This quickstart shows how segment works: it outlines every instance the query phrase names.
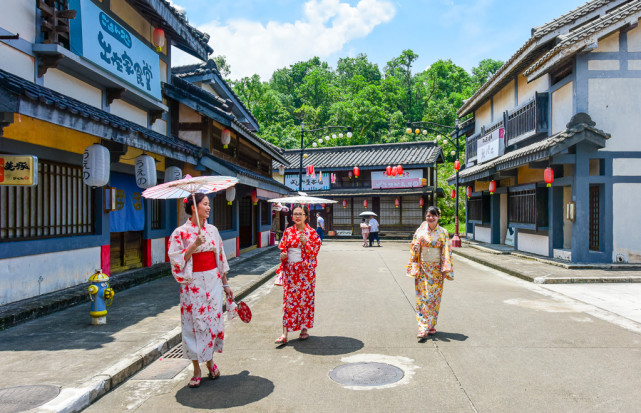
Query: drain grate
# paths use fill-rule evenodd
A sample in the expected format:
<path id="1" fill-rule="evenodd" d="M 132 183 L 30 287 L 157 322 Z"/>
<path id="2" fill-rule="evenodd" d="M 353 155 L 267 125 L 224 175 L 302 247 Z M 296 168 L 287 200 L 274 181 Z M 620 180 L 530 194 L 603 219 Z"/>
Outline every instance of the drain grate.
<path id="1" fill-rule="evenodd" d="M 14 413 L 26 411 L 39 406 L 55 398 L 60 392 L 60 388 L 56 386 L 46 385 L 26 385 L 4 388 L 0 389 L 0 413 Z"/>
<path id="2" fill-rule="evenodd" d="M 183 348 L 181 343 L 162 355 L 162 357 L 154 362 L 136 375 L 132 380 L 167 380 L 172 379 L 191 363 L 190 361 L 183 358 Z"/>
<path id="3" fill-rule="evenodd" d="M 179 359 L 183 358 L 183 348 L 182 343 L 167 351 L 161 358 L 166 359 Z"/>
<path id="4" fill-rule="evenodd" d="M 404 372 L 400 368 L 386 363 L 364 362 L 352 363 L 339 366 L 334 369 L 330 372 L 330 378 L 336 382 L 344 385 L 355 386 L 380 386 L 394 383 L 400 380 L 404 377 Z"/>

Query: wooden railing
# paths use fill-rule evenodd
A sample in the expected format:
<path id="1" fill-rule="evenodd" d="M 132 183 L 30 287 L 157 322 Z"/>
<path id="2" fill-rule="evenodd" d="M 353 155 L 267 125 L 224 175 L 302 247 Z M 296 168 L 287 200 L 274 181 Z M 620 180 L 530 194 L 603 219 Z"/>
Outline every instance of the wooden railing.
<path id="1" fill-rule="evenodd" d="M 549 118 L 548 113 L 549 93 L 536 93 L 534 97 L 529 101 L 507 114 L 507 146 L 513 145 L 523 141 L 531 137 L 548 133 L 549 129 Z"/>

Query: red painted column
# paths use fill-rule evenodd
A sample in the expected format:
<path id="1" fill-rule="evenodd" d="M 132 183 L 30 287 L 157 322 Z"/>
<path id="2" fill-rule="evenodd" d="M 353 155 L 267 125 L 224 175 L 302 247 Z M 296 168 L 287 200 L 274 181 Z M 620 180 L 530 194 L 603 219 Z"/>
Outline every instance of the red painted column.
<path id="1" fill-rule="evenodd" d="M 103 273 L 110 276 L 111 275 L 110 266 L 110 245 L 105 245 L 101 246 L 101 268 Z"/>
<path id="2" fill-rule="evenodd" d="M 170 260 L 168 255 L 169 245 L 169 241 L 170 237 L 168 236 L 166 237 L 165 238 L 165 262 L 169 262 Z"/>
<path id="3" fill-rule="evenodd" d="M 239 237 L 236 237 L 236 256 L 237 258 L 240 254 L 240 250 Z"/>
<path id="4" fill-rule="evenodd" d="M 261 232 L 259 231 L 258 230 L 257 237 L 257 247 L 260 248 L 261 248 L 262 240 Z"/>
<path id="5" fill-rule="evenodd" d="M 144 239 L 143 242 L 143 266 L 146 267 L 150 267 L 152 262 L 151 245 L 151 239 Z"/>

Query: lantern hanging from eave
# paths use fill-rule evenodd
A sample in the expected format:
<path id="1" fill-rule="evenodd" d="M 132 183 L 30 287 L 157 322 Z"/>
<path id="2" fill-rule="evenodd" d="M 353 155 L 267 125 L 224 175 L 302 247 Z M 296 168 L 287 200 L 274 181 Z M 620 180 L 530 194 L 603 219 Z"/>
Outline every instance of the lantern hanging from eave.
<path id="1" fill-rule="evenodd" d="M 402 165 L 398 165 L 397 168 L 397 172 L 399 176 L 402 176 L 403 174 L 403 169 Z"/>
<path id="2" fill-rule="evenodd" d="M 425 199 L 421 198 L 419 200 L 419 204 L 422 208 L 424 205 L 424 200 Z"/>
<path id="3" fill-rule="evenodd" d="M 359 176 L 359 172 L 360 172 L 358 167 L 355 166 L 353 169 L 355 179 L 356 178 L 360 177 Z"/>
<path id="4" fill-rule="evenodd" d="M 170 166 L 165 169 L 165 176 L 164 181 L 165 183 L 174 181 L 179 180 L 182 178 L 182 171 L 179 167 L 175 166 Z"/>
<path id="5" fill-rule="evenodd" d="M 323 204 L 325 203 L 321 204 L 322 209 L 326 208 L 325 207 L 325 204 Z"/>
<path id="6" fill-rule="evenodd" d="M 153 32 L 152 40 L 157 52 L 161 52 L 163 47 L 165 44 L 165 33 L 163 29 L 161 28 L 156 28 Z"/>
<path id="7" fill-rule="evenodd" d="M 223 144 L 223 148 L 226 149 L 227 149 L 231 141 L 231 133 L 229 129 L 223 129 L 221 133 L 221 143 Z"/>
<path id="8" fill-rule="evenodd" d="M 353 175 L 353 172 L 351 171 L 349 171 L 348 174 L 349 179 L 351 179 Z"/>
<path id="9" fill-rule="evenodd" d="M 458 171 L 460 170 L 460 166 L 461 166 L 460 162 L 457 158 L 457 160 L 455 160 L 454 164 L 454 168 L 457 172 Z"/>
<path id="10" fill-rule="evenodd" d="M 135 178 L 137 186 L 143 189 L 149 188 L 156 185 L 157 181 L 156 172 L 155 159 L 148 155 L 139 155 L 135 160 Z"/>
<path id="11" fill-rule="evenodd" d="M 387 166 L 386 169 L 386 174 L 388 177 L 391 176 L 392 169 L 391 166 Z"/>
<path id="12" fill-rule="evenodd" d="M 104 186 L 109 182 L 110 168 L 110 154 L 107 148 L 98 144 L 93 144 L 85 149 L 83 156 L 83 160 L 82 164 L 83 168 L 83 182 L 90 187 L 97 187 Z"/>
<path id="13" fill-rule="evenodd" d="M 497 185 L 496 181 L 492 180 L 489 184 L 489 190 L 490 194 L 494 194 L 495 190 L 496 192 Z"/>
<path id="14" fill-rule="evenodd" d="M 547 185 L 547 187 L 550 187 L 554 180 L 554 173 L 552 168 L 550 167 L 549 167 L 544 170 L 544 179 Z"/>
<path id="15" fill-rule="evenodd" d="M 342 203 L 343 208 L 346 208 L 347 206 L 347 200 L 343 200 Z"/>
<path id="16" fill-rule="evenodd" d="M 285 171 L 285 167 L 284 165 L 280 165 L 278 169 L 279 175 L 283 176 Z"/>
<path id="17" fill-rule="evenodd" d="M 395 167 L 392 167 L 392 169 L 391 173 L 393 177 L 396 177 L 398 173 L 398 169 L 397 166 L 393 166 Z"/>
<path id="18" fill-rule="evenodd" d="M 473 188 L 470 186 L 469 185 L 466 189 L 466 194 L 468 199 L 470 199 L 472 195 L 473 191 Z"/>
<path id="19" fill-rule="evenodd" d="M 451 193 L 451 197 L 453 200 L 456 196 L 456 190 L 454 189 L 452 189 Z"/>
<path id="20" fill-rule="evenodd" d="M 363 202 L 364 209 L 365 208 L 367 208 L 368 204 L 368 202 L 366 198 Z"/>
<path id="21" fill-rule="evenodd" d="M 322 171 L 319 171 L 319 182 L 322 183 L 323 179 L 323 175 Z"/>
<path id="22" fill-rule="evenodd" d="M 310 172 L 309 174 L 313 176 L 315 176 L 315 173 L 313 164 L 311 164 L 310 166 L 309 164 Z"/>
<path id="23" fill-rule="evenodd" d="M 394 202 L 395 203 L 395 207 L 398 208 L 400 204 L 400 202 L 398 198 L 396 198 Z"/>
<path id="24" fill-rule="evenodd" d="M 251 198 L 253 205 L 257 205 L 258 201 L 257 190 L 255 189 L 254 188 L 251 192 Z"/>
<path id="25" fill-rule="evenodd" d="M 225 194 L 227 202 L 228 205 L 232 205 L 233 202 L 235 198 L 236 193 L 236 189 L 235 187 L 231 187 L 226 189 L 226 193 Z"/>

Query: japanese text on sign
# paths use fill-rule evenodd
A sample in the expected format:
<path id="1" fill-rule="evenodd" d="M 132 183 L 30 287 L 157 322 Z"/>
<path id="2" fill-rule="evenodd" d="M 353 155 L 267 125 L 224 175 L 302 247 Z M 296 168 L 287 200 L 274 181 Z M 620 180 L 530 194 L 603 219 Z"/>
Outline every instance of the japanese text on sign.
<path id="1" fill-rule="evenodd" d="M 0 185 L 5 186 L 32 186 L 37 185 L 38 170 L 37 166 L 38 158 L 34 156 L 25 155 L 21 156 L 11 155 L 0 155 Z"/>

